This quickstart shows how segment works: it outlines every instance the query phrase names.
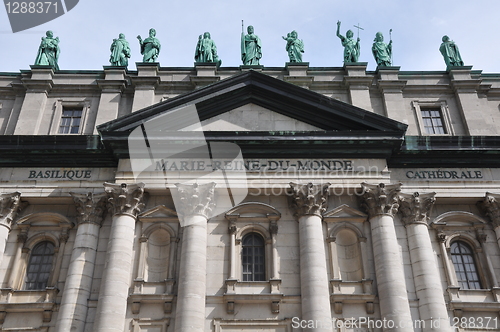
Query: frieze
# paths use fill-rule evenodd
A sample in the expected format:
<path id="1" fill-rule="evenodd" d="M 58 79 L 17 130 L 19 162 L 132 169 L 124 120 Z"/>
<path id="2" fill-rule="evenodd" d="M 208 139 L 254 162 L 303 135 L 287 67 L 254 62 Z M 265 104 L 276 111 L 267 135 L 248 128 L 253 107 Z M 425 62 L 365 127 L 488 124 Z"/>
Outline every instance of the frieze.
<path id="1" fill-rule="evenodd" d="M 457 180 L 484 179 L 483 170 L 472 170 L 464 169 L 466 170 L 456 169 L 431 169 L 429 170 L 407 170 L 405 173 L 407 179 L 420 180 Z"/>

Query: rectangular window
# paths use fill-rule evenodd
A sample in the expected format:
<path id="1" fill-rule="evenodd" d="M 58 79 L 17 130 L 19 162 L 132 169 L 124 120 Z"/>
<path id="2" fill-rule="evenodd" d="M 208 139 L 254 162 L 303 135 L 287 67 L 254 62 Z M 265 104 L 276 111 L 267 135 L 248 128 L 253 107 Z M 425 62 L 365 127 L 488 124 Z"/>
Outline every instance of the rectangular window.
<path id="1" fill-rule="evenodd" d="M 443 121 L 442 113 L 440 108 L 421 108 L 421 114 L 425 131 L 428 134 L 447 134 Z"/>
<path id="2" fill-rule="evenodd" d="M 58 134 L 78 134 L 80 130 L 81 121 L 82 115 L 82 109 L 71 109 L 63 108 Z"/>

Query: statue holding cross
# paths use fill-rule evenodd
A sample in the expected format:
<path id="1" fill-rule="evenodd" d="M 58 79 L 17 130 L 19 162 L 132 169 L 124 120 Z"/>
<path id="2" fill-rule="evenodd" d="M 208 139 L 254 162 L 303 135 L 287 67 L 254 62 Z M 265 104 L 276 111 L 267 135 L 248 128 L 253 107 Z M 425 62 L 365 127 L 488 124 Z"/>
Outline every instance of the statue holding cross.
<path id="1" fill-rule="evenodd" d="M 358 62 L 359 57 L 360 53 L 360 46 L 359 29 L 363 29 L 358 26 L 355 27 L 358 28 L 358 37 L 356 41 L 353 38 L 353 34 L 352 30 L 348 30 L 345 37 L 340 34 L 340 29 L 341 23 L 339 20 L 337 23 L 337 30 L 336 34 L 341 40 L 342 46 L 344 46 L 344 63 Z"/>

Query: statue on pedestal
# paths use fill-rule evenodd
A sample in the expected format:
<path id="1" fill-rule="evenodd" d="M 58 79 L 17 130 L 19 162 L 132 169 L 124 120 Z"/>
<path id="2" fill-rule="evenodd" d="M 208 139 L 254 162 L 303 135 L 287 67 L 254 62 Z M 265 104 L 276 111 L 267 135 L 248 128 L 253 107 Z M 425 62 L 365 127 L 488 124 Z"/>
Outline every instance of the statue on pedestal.
<path id="1" fill-rule="evenodd" d="M 243 27 L 242 23 L 241 46 L 241 53 L 242 61 L 244 65 L 260 65 L 259 61 L 262 56 L 262 49 L 261 51 L 262 46 L 260 38 L 254 34 L 254 26 L 248 26 L 247 30 L 248 34 L 244 36 Z"/>
<path id="2" fill-rule="evenodd" d="M 149 37 L 144 40 L 143 41 L 140 35 L 136 36 L 139 41 L 141 49 L 141 53 L 143 56 L 143 62 L 147 63 L 148 62 L 156 62 L 160 51 L 161 46 L 160 42 L 156 37 L 156 31 L 153 27 L 149 31 Z"/>
<path id="3" fill-rule="evenodd" d="M 219 58 L 217 54 L 217 48 L 215 42 L 211 38 L 210 32 L 205 32 L 204 34 L 199 36 L 199 39 L 196 48 L 194 57 L 196 62 L 205 63 L 216 63 L 220 66 L 221 62 L 222 62 Z"/>
<path id="4" fill-rule="evenodd" d="M 378 66 L 391 66 L 392 46 L 392 40 L 390 40 L 389 44 L 385 44 L 383 35 L 381 32 L 377 32 L 374 41 L 372 49 L 373 54 Z"/>
<path id="5" fill-rule="evenodd" d="M 59 37 L 53 38 L 53 32 L 49 30 L 46 33 L 46 37 L 42 37 L 42 40 L 38 50 L 37 56 L 35 60 L 35 65 L 42 65 L 51 66 L 58 70 L 59 70 L 58 62 L 58 58 L 60 53 L 59 42 Z"/>
<path id="6" fill-rule="evenodd" d="M 444 58 L 444 60 L 447 66 L 464 66 L 458 47 L 453 41 L 452 42 L 446 34 L 442 39 L 442 43 L 439 49 Z"/>
<path id="7" fill-rule="evenodd" d="M 353 38 L 353 30 L 348 30 L 345 37 L 340 34 L 340 29 L 341 23 L 339 20 L 337 23 L 337 30 L 336 35 L 340 38 L 341 42 L 344 47 L 344 62 L 358 62 L 359 57 L 360 53 L 360 38 L 358 37 L 356 41 Z"/>
<path id="8" fill-rule="evenodd" d="M 118 39 L 113 39 L 113 42 L 110 48 L 111 53 L 110 60 L 111 66 L 124 66 L 124 67 L 128 66 L 128 58 L 130 58 L 130 49 L 128 41 L 125 40 L 125 35 L 121 32 Z"/>
<path id="9" fill-rule="evenodd" d="M 287 37 L 282 36 L 283 39 L 287 41 L 286 48 L 287 53 L 288 51 L 289 61 L 290 62 L 302 62 L 302 54 L 304 51 L 304 45 L 303 41 L 298 39 L 298 35 L 296 31 L 295 30 L 287 34 Z"/>

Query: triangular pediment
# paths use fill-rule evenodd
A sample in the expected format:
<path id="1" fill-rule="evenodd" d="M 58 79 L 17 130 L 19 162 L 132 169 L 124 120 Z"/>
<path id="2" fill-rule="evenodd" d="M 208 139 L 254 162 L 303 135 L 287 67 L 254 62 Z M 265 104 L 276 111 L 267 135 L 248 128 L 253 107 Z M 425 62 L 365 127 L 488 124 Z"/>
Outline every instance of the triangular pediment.
<path id="1" fill-rule="evenodd" d="M 150 221 L 171 220 L 177 220 L 178 218 L 177 212 L 163 205 L 159 205 L 143 212 L 139 215 L 139 219 L 142 221 L 146 220 Z"/>
<path id="2" fill-rule="evenodd" d="M 157 119 L 176 114 L 176 120 L 183 125 L 177 132 L 188 131 L 203 130 L 206 141 L 216 141 L 233 142 L 239 145 L 246 158 L 282 155 L 290 157 L 321 156 L 351 156 L 363 154 L 364 158 L 386 158 L 401 147 L 407 125 L 374 113 L 258 72 L 250 70 L 200 89 L 167 100 L 98 126 L 98 130 L 106 147 L 113 150 L 118 158 L 128 157 L 127 138 L 131 132 L 139 126 L 155 122 L 157 127 L 162 125 Z M 194 108 L 197 114 L 196 121 L 183 119 L 183 108 Z M 161 136 L 168 140 L 179 138 L 171 128 L 162 129 Z M 194 133 L 193 140 L 200 139 Z M 204 126 L 200 129 L 199 123 Z"/>
<path id="3" fill-rule="evenodd" d="M 368 216 L 363 212 L 348 206 L 347 204 L 343 204 L 327 212 L 322 217 L 326 220 L 330 219 L 330 221 L 340 220 L 340 219 L 344 220 L 355 221 L 362 221 L 366 220 Z"/>

